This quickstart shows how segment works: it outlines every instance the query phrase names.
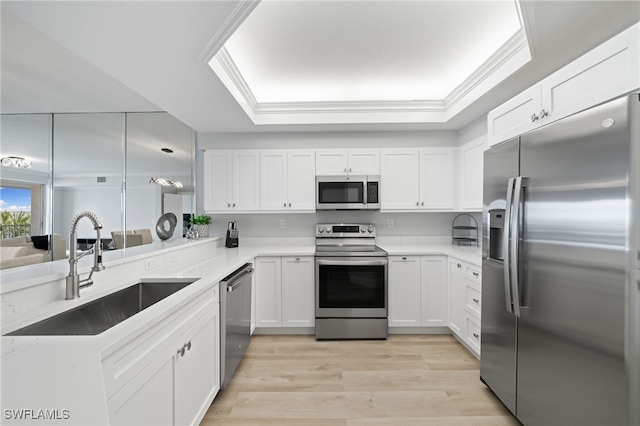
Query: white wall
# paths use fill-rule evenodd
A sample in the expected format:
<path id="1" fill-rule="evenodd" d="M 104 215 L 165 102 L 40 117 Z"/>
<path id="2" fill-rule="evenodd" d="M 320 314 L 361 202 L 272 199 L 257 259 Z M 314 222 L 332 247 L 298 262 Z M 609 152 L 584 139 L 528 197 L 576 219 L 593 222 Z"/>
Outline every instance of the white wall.
<path id="1" fill-rule="evenodd" d="M 481 116 L 481 117 L 462 128 L 458 132 L 458 137 L 459 145 L 463 145 L 482 136 L 486 136 L 488 132 L 487 127 L 487 120 L 486 116 Z"/>

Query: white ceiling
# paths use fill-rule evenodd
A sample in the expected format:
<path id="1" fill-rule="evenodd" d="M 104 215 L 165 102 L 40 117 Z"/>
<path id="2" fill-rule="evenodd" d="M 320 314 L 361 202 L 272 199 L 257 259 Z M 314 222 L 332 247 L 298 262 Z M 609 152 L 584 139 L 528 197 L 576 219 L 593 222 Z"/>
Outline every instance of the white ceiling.
<path id="1" fill-rule="evenodd" d="M 32 2 L 4 1 L 0 3 L 2 14 L 2 112 L 121 111 L 165 110 L 197 131 L 208 132 L 458 129 L 483 115 L 497 105 L 640 19 L 640 7 L 637 1 L 520 1 L 524 24 L 533 56 L 530 62 L 443 123 L 388 123 L 281 125 L 254 125 L 242 108 L 202 59 L 203 53 L 216 51 L 258 3 L 253 1 L 223 1 L 66 2 L 60 1 Z M 406 42 L 404 51 L 397 53 L 403 58 L 425 56 L 423 52 L 410 53 L 420 44 Z M 389 34 L 413 34 L 398 29 L 402 24 L 390 16 L 386 30 Z M 358 1 L 350 5 L 365 16 L 372 2 Z M 283 38 L 282 49 L 306 41 Z M 419 6 L 428 10 L 432 2 L 425 1 Z M 376 41 L 393 40 L 396 45 L 402 41 L 383 37 Z M 468 54 L 468 47 L 462 45 L 462 55 Z M 339 75 L 347 76 L 349 70 L 343 68 Z M 366 52 L 358 52 L 359 57 L 367 57 Z M 358 28 L 358 22 L 353 22 L 353 30 Z"/>

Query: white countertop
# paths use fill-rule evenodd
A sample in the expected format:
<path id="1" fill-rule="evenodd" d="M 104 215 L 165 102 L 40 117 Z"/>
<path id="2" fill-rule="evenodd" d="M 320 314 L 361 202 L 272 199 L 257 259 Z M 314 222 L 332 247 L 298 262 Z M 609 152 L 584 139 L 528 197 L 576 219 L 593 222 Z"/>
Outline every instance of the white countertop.
<path id="1" fill-rule="evenodd" d="M 465 246 L 456 246 L 449 244 L 378 244 L 381 248 L 388 252 L 389 255 L 447 255 L 473 264 L 479 266 L 481 265 L 481 249 L 477 247 Z"/>

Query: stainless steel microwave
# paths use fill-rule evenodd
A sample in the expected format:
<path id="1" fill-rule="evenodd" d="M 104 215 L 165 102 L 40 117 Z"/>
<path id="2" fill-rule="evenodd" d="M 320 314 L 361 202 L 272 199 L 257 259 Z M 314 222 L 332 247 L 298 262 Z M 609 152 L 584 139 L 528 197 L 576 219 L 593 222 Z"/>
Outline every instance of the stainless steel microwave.
<path id="1" fill-rule="evenodd" d="M 374 175 L 357 175 L 353 176 L 345 175 L 337 176 L 316 176 L 316 210 L 380 210 L 380 176 Z"/>

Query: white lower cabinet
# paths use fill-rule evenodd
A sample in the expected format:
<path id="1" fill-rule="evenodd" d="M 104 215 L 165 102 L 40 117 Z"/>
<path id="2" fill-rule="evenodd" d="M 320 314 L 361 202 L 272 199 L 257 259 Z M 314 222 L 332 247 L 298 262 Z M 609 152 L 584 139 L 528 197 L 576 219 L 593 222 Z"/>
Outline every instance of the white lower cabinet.
<path id="1" fill-rule="evenodd" d="M 219 310 L 218 290 L 216 286 L 156 324 L 108 353 L 102 360 L 110 424 L 117 425 L 191 425 L 199 423 L 219 390 L 220 383 Z"/>
<path id="2" fill-rule="evenodd" d="M 460 340 L 473 352 L 480 357 L 481 327 L 481 275 L 479 267 L 456 259 L 449 259 L 449 277 L 450 281 L 449 290 L 449 327 Z"/>
<path id="3" fill-rule="evenodd" d="M 447 281 L 446 256 L 389 256 L 389 327 L 447 326 Z"/>
<path id="4" fill-rule="evenodd" d="M 256 328 L 264 327 L 314 327 L 315 321 L 314 256 L 270 256 L 268 257 L 257 257 L 254 263 L 256 272 L 255 277 L 256 296 L 255 311 L 255 318 Z"/>

